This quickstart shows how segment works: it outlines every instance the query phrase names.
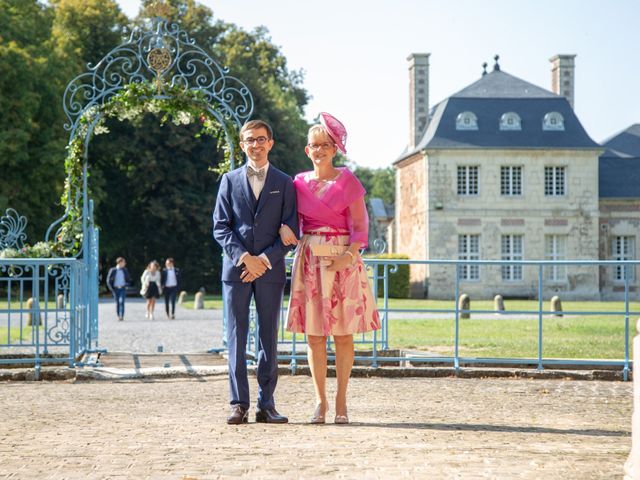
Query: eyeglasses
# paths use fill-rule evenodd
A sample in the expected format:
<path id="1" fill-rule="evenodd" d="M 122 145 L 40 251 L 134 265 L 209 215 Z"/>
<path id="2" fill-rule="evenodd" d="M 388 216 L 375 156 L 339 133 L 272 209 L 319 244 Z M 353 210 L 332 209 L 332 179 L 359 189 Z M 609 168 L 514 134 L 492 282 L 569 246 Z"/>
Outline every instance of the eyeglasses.
<path id="1" fill-rule="evenodd" d="M 310 149 L 316 151 L 322 149 L 324 150 L 329 149 L 335 146 L 335 144 L 326 142 L 325 143 L 319 144 L 312 143 L 307 145 Z"/>
<path id="2" fill-rule="evenodd" d="M 248 138 L 242 141 L 245 145 L 253 145 L 257 143 L 259 145 L 264 145 L 269 139 L 264 136 L 260 136 L 256 138 Z"/>

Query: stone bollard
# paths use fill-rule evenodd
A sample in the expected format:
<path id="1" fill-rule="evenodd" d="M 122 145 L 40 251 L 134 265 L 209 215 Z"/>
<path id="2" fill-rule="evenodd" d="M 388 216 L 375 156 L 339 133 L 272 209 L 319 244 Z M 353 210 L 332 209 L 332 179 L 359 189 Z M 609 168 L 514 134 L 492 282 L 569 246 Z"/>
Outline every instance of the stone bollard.
<path id="1" fill-rule="evenodd" d="M 187 294 L 187 292 L 185 291 L 181 291 L 179 295 L 178 302 L 179 305 L 181 305 L 185 302 L 185 298 Z"/>
<path id="2" fill-rule="evenodd" d="M 505 310 L 504 301 L 503 297 L 499 294 L 494 297 L 494 311 L 497 312 L 502 312 Z"/>
<path id="3" fill-rule="evenodd" d="M 554 296 L 551 298 L 551 302 L 550 311 L 561 312 L 562 312 L 562 308 L 561 301 L 559 296 Z M 559 313 L 552 315 L 555 317 L 563 317 L 563 313 Z"/>
<path id="4" fill-rule="evenodd" d="M 34 306 L 34 299 L 31 297 L 27 300 L 26 305 L 27 309 L 29 310 L 27 314 L 27 325 L 31 327 L 34 323 L 34 313 L 33 309 L 39 305 L 36 301 Z M 37 324 L 38 326 L 42 325 L 42 322 L 40 314 L 38 312 Z"/>
<path id="5" fill-rule="evenodd" d="M 57 297 L 56 306 L 57 309 L 64 309 L 65 301 L 64 295 L 63 294 L 59 294 Z"/>
<path id="6" fill-rule="evenodd" d="M 636 327 L 638 332 L 633 341 L 633 403 L 632 426 L 632 444 L 630 453 L 624 467 L 625 475 L 624 480 L 636 480 L 640 479 L 640 320 L 638 320 Z"/>
<path id="7" fill-rule="evenodd" d="M 468 294 L 461 294 L 458 301 L 458 309 L 461 310 L 470 310 L 470 298 Z M 460 314 L 460 318 L 463 319 L 469 319 L 470 317 L 470 313 L 466 312 L 461 312 Z"/>
<path id="8" fill-rule="evenodd" d="M 200 291 L 195 294 L 194 309 L 198 310 L 200 309 L 204 309 L 204 294 Z"/>

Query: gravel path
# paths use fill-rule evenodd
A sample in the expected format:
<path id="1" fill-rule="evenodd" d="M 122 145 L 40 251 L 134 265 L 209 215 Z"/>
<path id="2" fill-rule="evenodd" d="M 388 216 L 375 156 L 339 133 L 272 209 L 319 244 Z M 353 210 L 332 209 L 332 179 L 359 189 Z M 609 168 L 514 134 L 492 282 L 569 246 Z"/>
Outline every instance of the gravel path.
<path id="1" fill-rule="evenodd" d="M 157 302 L 154 321 L 145 318 L 146 306 L 144 299 L 127 298 L 125 306 L 125 318 L 123 322 L 118 322 L 113 299 L 101 299 L 99 306 L 99 346 L 111 352 L 123 352 L 154 353 L 158 351 L 158 346 L 162 346 L 164 353 L 184 353 L 203 352 L 222 346 L 222 310 L 196 310 L 183 308 L 176 304 L 176 320 L 168 320 L 164 311 L 163 298 Z"/>

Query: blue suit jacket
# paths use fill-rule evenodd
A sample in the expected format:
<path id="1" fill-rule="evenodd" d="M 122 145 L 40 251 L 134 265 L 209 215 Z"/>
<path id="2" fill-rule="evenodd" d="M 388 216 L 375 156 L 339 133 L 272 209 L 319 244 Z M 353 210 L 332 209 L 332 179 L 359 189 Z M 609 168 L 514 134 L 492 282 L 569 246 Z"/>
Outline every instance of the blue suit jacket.
<path id="1" fill-rule="evenodd" d="M 223 175 L 219 189 L 213 216 L 213 236 L 223 249 L 224 254 L 222 276 L 222 281 L 241 282 L 242 268 L 236 266 L 244 252 L 254 255 L 265 254 L 273 267 L 255 281 L 273 283 L 284 283 L 286 279 L 284 257 L 291 248 L 284 245 L 279 236 L 280 224 L 287 224 L 297 236 L 299 230 L 294 186 L 290 176 L 270 165 L 267 172 L 264 185 L 259 198 L 255 199 L 247 178 L 245 165 Z"/>

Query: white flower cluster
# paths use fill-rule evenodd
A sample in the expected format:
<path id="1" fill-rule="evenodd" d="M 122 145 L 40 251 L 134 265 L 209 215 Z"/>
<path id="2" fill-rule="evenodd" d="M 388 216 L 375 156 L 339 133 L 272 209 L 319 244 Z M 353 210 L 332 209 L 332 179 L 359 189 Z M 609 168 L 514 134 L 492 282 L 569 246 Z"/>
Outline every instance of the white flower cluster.
<path id="1" fill-rule="evenodd" d="M 98 135 L 103 134 L 111 132 L 110 131 L 107 126 L 102 123 L 104 122 L 100 122 L 95 126 L 94 131 L 93 130 L 94 135 Z"/>
<path id="2" fill-rule="evenodd" d="M 0 259 L 5 259 L 18 258 L 20 255 L 18 250 L 11 248 L 5 248 L 7 249 L 0 250 Z"/>
<path id="3" fill-rule="evenodd" d="M 187 125 L 191 123 L 193 123 L 194 119 L 193 115 L 188 112 L 180 111 L 173 115 L 172 119 L 172 123 L 179 126 L 180 125 Z"/>

